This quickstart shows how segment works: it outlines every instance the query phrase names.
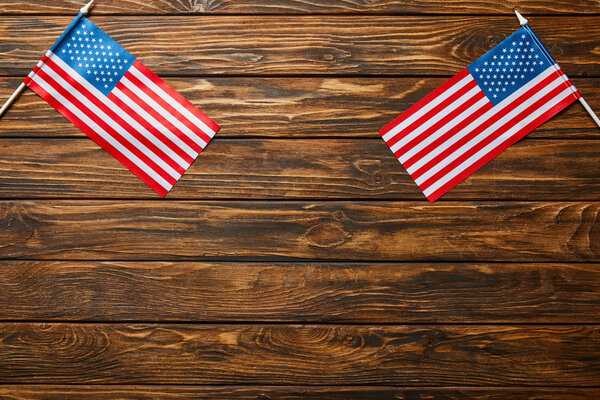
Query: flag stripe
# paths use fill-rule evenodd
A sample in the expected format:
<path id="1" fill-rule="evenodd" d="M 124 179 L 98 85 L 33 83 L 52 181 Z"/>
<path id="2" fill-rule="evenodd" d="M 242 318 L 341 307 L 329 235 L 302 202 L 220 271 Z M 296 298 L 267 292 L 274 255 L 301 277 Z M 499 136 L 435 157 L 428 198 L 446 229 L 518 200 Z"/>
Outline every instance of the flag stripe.
<path id="1" fill-rule="evenodd" d="M 204 146 L 211 138 L 202 131 L 199 126 L 189 120 L 179 112 L 179 110 L 175 108 L 162 98 L 142 81 L 143 80 L 138 79 L 135 73 L 135 67 L 132 67 L 130 71 L 126 75 L 127 79 L 138 89 L 142 91 L 147 96 L 153 99 L 160 108 L 166 113 L 174 117 L 174 119 L 184 125 L 189 131 L 191 135 L 198 136 L 193 140 L 198 144 Z"/>
<path id="2" fill-rule="evenodd" d="M 121 125 L 141 140 L 145 137 L 145 143 L 150 142 L 178 164 L 184 171 L 188 168 L 193 160 L 186 153 L 170 140 L 161 135 L 156 135 L 156 133 L 152 133 L 135 120 L 135 114 L 129 110 L 125 109 L 111 98 L 105 96 L 86 80 L 80 77 L 77 72 L 73 70 L 57 56 L 53 54 L 51 61 L 48 65 L 66 79 L 81 92 L 87 94 L 89 98 L 95 99 L 107 107 L 115 115 L 121 118 L 123 122 Z"/>
<path id="3" fill-rule="evenodd" d="M 137 60 L 134 64 L 135 68 L 142 73 L 159 88 L 163 90 L 168 97 L 163 97 L 167 102 L 169 97 L 181 105 L 189 112 L 192 114 L 207 127 L 206 134 L 212 138 L 220 130 L 220 126 L 217 124 L 199 109 L 190 102 L 182 95 L 170 86 L 155 74 L 142 63 Z M 203 126 L 199 122 L 198 125 Z M 153 91 L 158 92 L 158 89 Z M 194 121 L 191 117 L 190 120 Z"/>
<path id="4" fill-rule="evenodd" d="M 163 81 L 155 75 L 150 73 L 148 69 L 144 67 L 142 63 L 136 62 L 130 70 L 130 72 L 159 98 L 191 122 L 194 127 L 198 127 L 201 132 L 211 138 L 216 134 L 215 130 L 205 122 L 206 116 L 180 95 L 175 97 L 174 94 L 178 94 L 175 90 L 171 88 Z M 191 110 L 197 110 L 202 117 L 200 118 Z M 181 99 L 185 100 L 184 104 L 181 104 Z M 162 85 L 156 82 L 155 77 Z M 149 75 L 154 75 L 154 77 L 148 76 Z"/>
<path id="5" fill-rule="evenodd" d="M 458 115 L 452 122 L 427 136 L 419 143 L 415 143 L 414 148 L 407 150 L 400 161 L 409 172 L 413 171 L 412 166 L 426 155 L 431 152 L 445 141 L 452 137 L 458 132 L 462 131 L 467 126 L 482 115 L 491 109 L 493 105 L 484 95 L 482 98 Z"/>
<path id="6" fill-rule="evenodd" d="M 42 97 L 97 143 L 131 170 L 158 193 L 164 196 L 173 187 L 159 175 L 121 145 L 92 121 L 86 114 L 72 104 L 59 93 L 41 79 L 38 75 L 34 75 L 29 85 Z"/>
<path id="7" fill-rule="evenodd" d="M 438 96 L 431 99 L 421 105 L 419 109 L 383 135 L 383 139 L 388 142 L 400 132 L 404 131 L 405 129 L 423 116 L 428 113 L 441 103 L 443 102 L 463 87 L 473 81 L 472 75 L 467 75 L 458 81 L 456 84 L 449 87 L 438 95 Z"/>
<path id="8" fill-rule="evenodd" d="M 478 134 L 458 149 L 444 156 L 443 161 L 438 162 L 420 176 L 418 171 L 413 175 L 417 184 L 420 185 L 451 162 L 467 153 L 480 142 L 500 129 L 508 122 L 517 116 L 524 110 L 561 84 L 561 78 L 554 76 L 547 78 L 552 81 L 538 90 L 537 86 L 533 88 L 522 96 L 511 103 L 500 112 L 495 113 L 494 118 L 487 119 L 482 125 L 478 126 L 476 132 L 480 131 L 482 127 L 486 127 L 482 132 Z"/>
<path id="9" fill-rule="evenodd" d="M 159 128 L 164 134 L 171 133 L 169 137 L 181 147 L 186 149 L 189 155 L 193 155 L 194 159 L 202 151 L 202 147 L 198 146 L 194 141 L 164 118 L 151 106 L 138 96 L 136 92 L 132 91 L 121 82 L 113 89 L 109 96 L 115 96 L 143 118 L 147 119 L 152 125 Z"/>
<path id="10" fill-rule="evenodd" d="M 538 97 L 535 101 L 525 103 L 526 106 L 516 108 L 517 113 L 512 114 L 512 118 L 505 120 L 503 125 L 490 132 L 484 132 L 486 135 L 478 135 L 475 139 L 470 142 L 472 146 L 446 163 L 446 165 L 424 183 L 419 183 L 420 188 L 426 193 L 433 187 L 444 180 L 455 168 L 466 160 L 470 160 L 473 155 L 478 153 L 481 149 L 484 149 L 489 143 L 493 143 L 496 139 L 531 116 L 541 111 L 559 95 L 565 90 L 563 86 L 559 84 L 541 98 Z"/>
<path id="11" fill-rule="evenodd" d="M 572 97 L 573 93 L 569 90 L 563 90 L 560 95 L 544 105 L 543 108 L 528 116 L 520 123 L 489 144 L 459 166 L 453 171 L 445 176 L 443 180 L 438 181 L 435 185 L 424 191 L 430 201 L 434 201 L 444 193 L 502 152 L 516 142 L 521 139 L 531 131 L 545 122 L 558 112 L 571 104 L 574 100 Z"/>
<path id="12" fill-rule="evenodd" d="M 387 142 L 393 152 L 405 146 L 417 136 L 428 130 L 449 115 L 453 115 L 456 109 L 460 107 L 466 101 L 473 97 L 480 91 L 474 80 L 471 80 L 443 101 L 438 104 L 428 112 L 414 122 Z"/>
<path id="13" fill-rule="evenodd" d="M 403 128 L 394 129 L 401 123 L 414 115 L 414 114 L 421 113 L 421 115 L 428 110 L 420 111 L 426 106 L 435 98 L 439 96 L 443 96 L 443 93 L 449 88 L 453 86 L 469 74 L 468 69 L 464 69 L 441 85 L 428 95 L 399 116 L 383 128 L 380 130 L 380 134 L 386 142 Z M 420 117 L 416 116 L 415 119 Z"/>
<path id="14" fill-rule="evenodd" d="M 181 132 L 193 141 L 202 150 L 206 144 L 206 142 L 202 140 L 190 129 L 183 123 L 159 104 L 150 96 L 131 80 L 130 72 L 127 72 L 118 85 L 122 85 L 142 101 L 156 113 L 158 113 L 163 119 L 167 121 L 179 131 Z"/>
<path id="15" fill-rule="evenodd" d="M 400 155 L 399 160 L 404 163 L 416 154 L 419 150 L 437 137 L 452 129 L 468 115 L 490 103 L 482 92 L 476 87 L 468 93 L 469 97 L 461 100 L 460 104 L 435 124 L 431 126 L 396 151 L 394 152 Z"/>

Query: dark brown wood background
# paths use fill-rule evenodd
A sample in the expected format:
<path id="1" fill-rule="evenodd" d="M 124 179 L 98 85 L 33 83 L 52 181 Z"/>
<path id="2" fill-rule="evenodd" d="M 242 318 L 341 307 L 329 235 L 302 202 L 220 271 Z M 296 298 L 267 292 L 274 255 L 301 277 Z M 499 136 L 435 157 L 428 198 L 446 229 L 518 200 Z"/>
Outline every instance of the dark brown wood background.
<path id="1" fill-rule="evenodd" d="M 511 9 L 517 5 L 591 105 L 600 111 L 600 2 L 592 0 L 528 1 L 264 0 L 97 0 L 91 19 L 224 127 L 164 201 L 33 93 L 28 90 L 0 122 L 0 398 L 4 400 L 79 399 L 423 399 L 600 399 L 600 132 L 577 103 L 475 173 L 434 205 L 429 204 L 377 134 L 381 127 L 518 27 Z M 76 14 L 83 1 L 50 0 L 22 1 L 0 0 L 0 98 L 5 99 Z"/>

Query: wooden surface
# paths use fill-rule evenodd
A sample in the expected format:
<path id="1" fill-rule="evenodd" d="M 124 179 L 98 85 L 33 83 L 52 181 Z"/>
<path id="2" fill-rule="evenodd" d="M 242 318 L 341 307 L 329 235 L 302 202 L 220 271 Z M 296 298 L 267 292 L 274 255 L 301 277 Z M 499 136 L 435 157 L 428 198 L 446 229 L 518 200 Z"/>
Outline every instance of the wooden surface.
<path id="1" fill-rule="evenodd" d="M 90 18 L 224 127 L 164 201 L 33 93 L 27 90 L 0 122 L 0 400 L 145 399 L 224 399 L 289 400 L 293 399 L 522 400 L 596 399 L 600 397 L 600 133 L 578 103 L 574 104 L 481 169 L 431 206 L 377 134 L 379 129 L 518 27 L 511 8 L 518 7 L 593 108 L 600 110 L 600 4 L 593 0 L 543 1 L 253 0 L 98 0 Z M 0 98 L 6 99 L 84 3 L 76 0 L 0 1 Z"/>

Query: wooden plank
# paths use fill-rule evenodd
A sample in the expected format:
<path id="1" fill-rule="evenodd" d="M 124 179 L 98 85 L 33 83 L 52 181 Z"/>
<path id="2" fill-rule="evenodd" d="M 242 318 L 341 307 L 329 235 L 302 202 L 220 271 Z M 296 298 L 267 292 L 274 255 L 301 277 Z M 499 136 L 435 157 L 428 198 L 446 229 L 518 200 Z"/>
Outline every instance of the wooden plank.
<path id="1" fill-rule="evenodd" d="M 511 388 L 412 388 L 385 386 L 332 386 L 326 387 L 304 386 L 286 386 L 282 387 L 264 386 L 165 386 L 147 385 L 141 386 L 103 385 L 66 386 L 54 385 L 12 385 L 0 387 L 0 396 L 5 400 L 79 400 L 83 398 L 93 400 L 145 400 L 182 399 L 189 400 L 217 399 L 295 400 L 303 399 L 334 400 L 360 399 L 369 400 L 425 399 L 434 400 L 504 400 L 508 398 L 512 400 L 531 400 L 535 399 L 554 400 L 587 400 L 600 397 L 600 390 L 595 388 L 549 388 L 545 387 Z"/>
<path id="2" fill-rule="evenodd" d="M 417 186 L 381 139 L 367 140 L 335 139 L 305 140 L 251 139 L 247 140 L 215 139 L 185 175 L 169 195 L 170 199 L 372 199 L 425 200 Z M 27 198 L 123 198 L 156 199 L 156 194 L 112 157 L 89 139 L 5 139 L 0 142 L 0 198 L 10 199 Z M 513 146 L 447 194 L 443 200 L 496 199 L 561 200 L 600 200 L 600 140 L 525 140 Z"/>
<path id="3" fill-rule="evenodd" d="M 281 74 L 393 74 L 410 75 L 453 74 L 461 70 L 515 30 L 518 26 L 514 16 L 478 18 L 460 16 L 427 17 L 367 16 L 270 16 L 267 24 L 263 16 L 232 16 L 225 19 L 221 16 L 185 17 L 93 17 L 94 21 L 129 51 L 157 73 L 164 75 Z M 533 28 L 569 76 L 600 76 L 600 60 L 597 56 L 600 39 L 600 16 L 555 17 L 539 16 L 531 23 Z M 3 75 L 25 76 L 63 31 L 72 18 L 65 17 L 33 16 L 29 18 L 7 17 L 0 19 L 0 30 L 3 34 L 0 57 L 0 70 Z"/>
<path id="4" fill-rule="evenodd" d="M 93 13 L 98 15 L 107 14 L 266 14 L 329 13 L 423 13 L 440 14 L 444 13 L 479 14 L 487 14 L 494 13 L 511 14 L 514 7 L 527 14 L 551 14 L 598 13 L 598 3 L 592 0 L 566 0 L 549 2 L 540 0 L 515 0 L 507 1 L 477 0 L 466 2 L 455 0 L 440 2 L 430 0 L 414 2 L 402 2 L 395 0 L 377 0 L 373 1 L 357 0 L 330 0 L 317 2 L 305 0 L 238 0 L 234 1 L 220 0 L 205 1 L 193 0 L 189 1 L 173 0 L 149 0 L 142 2 L 131 0 L 105 0 L 94 6 Z M 82 0 L 65 0 L 58 2 L 51 0 L 22 1 L 14 0 L 0 0 L 0 14 L 8 15 L 15 14 L 34 14 L 38 13 L 64 15 L 72 15 L 86 2 Z"/>
<path id="5" fill-rule="evenodd" d="M 532 202 L 489 203 L 481 202 L 441 202 L 430 206 L 426 201 L 410 202 L 227 202 L 79 201 L 4 201 L 0 202 L 0 259 L 86 260 L 95 259 L 130 260 L 273 260 L 292 259 L 416 261 L 600 261 L 600 203 Z"/>
<path id="6" fill-rule="evenodd" d="M 384 323 L 600 323 L 600 264 L 355 264 L 339 263 L 285 264 L 114 262 L 1 262 L 0 267 L 0 287 L 4 288 L 0 301 L 0 320 L 93 321 L 135 321 L 244 322 L 261 321 L 282 322 Z"/>
<path id="7" fill-rule="evenodd" d="M 222 128 L 217 137 L 304 137 L 379 137 L 378 130 L 444 82 L 447 78 L 398 78 L 380 77 L 358 78 L 339 77 L 325 78 L 211 78 L 164 78 L 169 83 L 220 124 Z M 81 132 L 32 91 L 26 90 L 0 122 L 0 137 L 84 137 Z M 600 132 L 582 106 L 578 102 L 533 132 L 529 137 L 538 138 L 600 138 Z M 572 80 L 591 106 L 600 111 L 600 79 L 581 79 Z M 6 99 L 19 84 L 21 79 L 0 77 L 0 99 Z"/>
<path id="8" fill-rule="evenodd" d="M 522 385 L 555 386 L 595 386 L 600 379 L 600 327 L 575 325 L 569 326 L 426 326 L 236 325 L 206 326 L 202 325 L 3 323 L 0 327 L 0 379 L 3 383 L 102 384 L 157 384 L 358 385 L 499 386 Z"/>

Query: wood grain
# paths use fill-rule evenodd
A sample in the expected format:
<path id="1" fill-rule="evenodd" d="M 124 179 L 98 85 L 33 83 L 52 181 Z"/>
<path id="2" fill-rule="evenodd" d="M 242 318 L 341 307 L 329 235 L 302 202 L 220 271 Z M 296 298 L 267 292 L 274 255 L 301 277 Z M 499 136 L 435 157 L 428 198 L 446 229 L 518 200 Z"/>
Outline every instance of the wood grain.
<path id="1" fill-rule="evenodd" d="M 440 2 L 431 0 L 421 1 L 373 0 L 321 0 L 317 2 L 305 0 L 169 0 L 105 0 L 93 6 L 93 14 L 246 14 L 337 13 L 449 13 L 474 14 L 481 13 L 485 14 L 496 13 L 511 14 L 514 7 L 527 14 L 539 13 L 548 14 L 598 13 L 598 2 L 591 0 L 563 0 L 550 2 L 539 0 L 513 0 L 509 1 L 475 0 L 467 2 L 455 0 Z M 80 1 L 65 0 L 58 2 L 51 0 L 22 1 L 8 0 L 0 0 L 0 14 L 32 14 L 36 13 L 72 15 L 86 2 Z"/>
<path id="2" fill-rule="evenodd" d="M 384 199 L 425 200 L 417 186 L 381 139 L 370 140 L 332 139 L 306 140 L 250 139 L 246 140 L 214 139 L 169 195 L 169 199 Z M 124 198 L 157 199 L 156 194 L 111 156 L 89 139 L 5 139 L 0 141 L 0 198 L 10 199 L 27 198 Z M 513 146 L 447 194 L 443 200 L 496 199 L 522 199 L 526 191 L 528 200 L 600 200 L 600 140 L 525 140 Z"/>
<path id="3" fill-rule="evenodd" d="M 0 383 L 21 383 L 26 376 L 29 383 L 76 384 L 100 384 L 116 382 L 123 384 L 193 384 L 352 385 L 493 386 L 497 385 L 580 386 L 596 385 L 600 377 L 600 327 L 579 325 L 567 326 L 417 326 L 237 325 L 205 326 L 201 325 L 101 324 L 4 323 L 0 325 Z"/>
<path id="4" fill-rule="evenodd" d="M 282 322 L 381 323 L 600 323 L 600 264 L 440 264 L 256 263 L 59 262 L 1 262 L 0 267 L 0 287 L 4 288 L 0 301 L 0 320 L 91 321 L 129 321 L 246 322 L 259 321 Z"/>
<path id="5" fill-rule="evenodd" d="M 600 261 L 600 203 L 528 202 L 487 203 L 483 202 L 444 202 L 431 206 L 426 202 L 235 202 L 69 201 L 0 201 L 0 259 L 87 260 L 93 259 L 140 260 L 271 260 L 294 259 L 412 261 Z"/>
<path id="6" fill-rule="evenodd" d="M 267 24 L 263 16 L 235 16 L 171 17 L 167 20 L 160 17 L 94 17 L 94 21 L 125 48 L 160 75 L 293 74 L 338 74 L 451 75 L 461 70 L 518 28 L 514 16 L 477 18 L 460 16 L 427 17 L 367 16 L 326 16 L 270 16 Z M 532 27 L 567 74 L 571 76 L 600 76 L 600 29 L 600 16 L 540 17 L 532 21 Z M 0 19 L 0 70 L 2 75 L 26 76 L 73 18 L 63 17 L 33 16 L 31 18 L 7 17 Z"/>
<path id="7" fill-rule="evenodd" d="M 286 138 L 353 137 L 379 138 L 379 130 L 398 115 L 413 105 L 444 82 L 447 78 L 398 78 L 380 77 L 358 78 L 339 77 L 323 78 L 233 78 L 214 77 L 210 78 L 165 78 L 167 82 L 220 124 L 222 128 L 217 137 L 221 138 L 282 137 Z M 32 91 L 27 89 L 0 121 L 0 138 L 11 137 L 85 137 L 78 129 Z M 527 138 L 600 138 L 600 131 L 580 104 L 576 103 L 531 133 Z M 600 111 L 600 79 L 584 79 L 572 80 L 591 106 Z M 0 99 L 8 98 L 22 80 L 15 78 L 0 78 Z"/>
<path id="8" fill-rule="evenodd" d="M 412 388 L 385 386 L 346 386 L 312 387 L 286 386 L 282 387 L 230 386 L 166 386 L 146 385 L 142 386 L 98 385 L 72 386 L 50 385 L 11 385 L 0 388 L 0 395 L 3 400 L 78 400 L 83 398 L 93 400 L 172 400 L 202 400 L 207 399 L 250 400 L 299 400 L 303 399 L 334 400 L 360 399 L 367 400 L 466 400 L 505 400 L 509 398 L 513 400 L 588 400 L 600 396 L 600 390 L 593 388 L 549 388 L 545 387 L 509 388 Z"/>

